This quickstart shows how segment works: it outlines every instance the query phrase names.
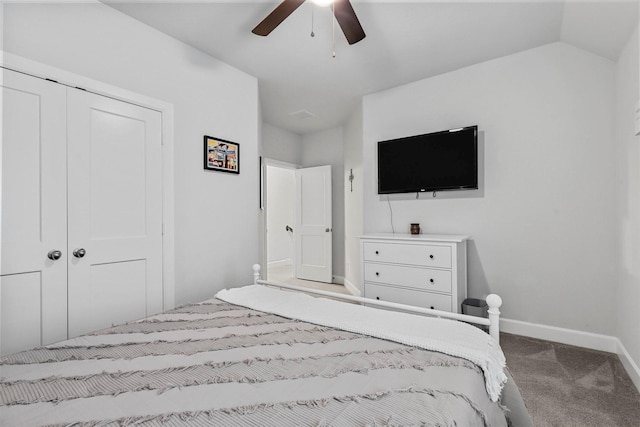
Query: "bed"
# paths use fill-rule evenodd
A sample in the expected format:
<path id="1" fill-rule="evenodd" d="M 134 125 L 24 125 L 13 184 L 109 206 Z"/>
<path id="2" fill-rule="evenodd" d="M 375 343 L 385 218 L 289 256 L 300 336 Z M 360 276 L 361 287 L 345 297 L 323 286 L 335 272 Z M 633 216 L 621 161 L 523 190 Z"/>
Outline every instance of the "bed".
<path id="1" fill-rule="evenodd" d="M 0 426 L 184 426 L 365 426 L 431 425 L 436 426 L 532 426 L 518 390 L 505 367 L 497 339 L 468 323 L 443 318 L 446 314 L 430 317 L 369 307 L 369 301 L 353 297 L 348 303 L 275 288 L 288 286 L 259 280 L 259 267 L 254 267 L 254 285 L 220 291 L 215 298 L 54 344 L 0 358 Z M 493 306 L 491 332 L 497 337 L 497 307 Z M 453 315 L 462 320 L 490 323 L 485 319 L 471 319 Z"/>

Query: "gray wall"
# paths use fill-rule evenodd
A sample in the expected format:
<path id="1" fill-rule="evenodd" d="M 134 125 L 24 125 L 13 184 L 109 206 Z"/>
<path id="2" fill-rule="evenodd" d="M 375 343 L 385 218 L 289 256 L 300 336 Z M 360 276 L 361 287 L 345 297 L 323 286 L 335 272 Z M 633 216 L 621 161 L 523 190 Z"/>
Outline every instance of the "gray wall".
<path id="1" fill-rule="evenodd" d="M 302 165 L 303 140 L 302 136 L 263 122 L 262 127 L 262 156 L 269 159 L 277 160 L 296 165 Z"/>
<path id="2" fill-rule="evenodd" d="M 362 105 L 360 104 L 344 126 L 344 173 L 345 179 L 344 189 L 345 233 L 345 285 L 352 291 L 362 292 L 359 236 L 363 234 L 363 187 L 364 189 L 362 155 L 363 145 L 363 128 Z M 352 184 L 348 181 L 348 177 L 352 170 L 354 178 Z"/>
<path id="3" fill-rule="evenodd" d="M 562 43 L 555 43 L 364 97 L 363 101 L 364 224 L 364 232 L 391 232 L 387 196 L 378 196 L 376 189 L 376 142 L 380 140 L 477 124 L 484 147 L 484 186 L 474 197 L 454 198 L 411 197 L 391 200 L 396 230 L 406 231 L 410 222 L 420 222 L 425 233 L 469 234 L 472 238 L 468 245 L 469 297 L 483 297 L 492 291 L 502 296 L 504 317 L 534 323 L 610 335 L 615 333 L 615 310 L 612 298 L 616 287 L 615 156 L 613 150 L 615 67 L 613 62 Z"/>
<path id="4" fill-rule="evenodd" d="M 618 337 L 637 365 L 640 366 L 640 218 L 640 136 L 635 136 L 634 117 L 635 104 L 640 100 L 640 64 L 640 47 L 638 29 L 625 48 L 618 63 L 617 69 L 616 136 L 615 145 L 617 149 L 616 178 L 616 187 L 618 195 L 617 213 L 618 261 L 619 273 L 617 294 L 614 303 Z"/>

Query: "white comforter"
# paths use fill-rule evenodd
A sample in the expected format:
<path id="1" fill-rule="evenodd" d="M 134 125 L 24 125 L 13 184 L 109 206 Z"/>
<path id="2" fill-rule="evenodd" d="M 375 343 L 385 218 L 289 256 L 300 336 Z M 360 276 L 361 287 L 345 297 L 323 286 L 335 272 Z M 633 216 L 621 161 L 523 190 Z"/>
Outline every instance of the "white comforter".
<path id="1" fill-rule="evenodd" d="M 339 302 L 323 298 L 314 298 L 304 294 L 278 290 L 259 285 L 254 285 L 220 291 L 215 297 L 224 301 L 249 308 L 307 322 L 371 336 L 467 359 L 480 367 L 484 371 L 486 390 L 492 401 L 497 402 L 507 377 L 504 371 L 506 364 L 504 355 L 497 342 L 490 336 L 474 326 L 457 321 L 406 314 Z"/>
<path id="2" fill-rule="evenodd" d="M 179 426 L 286 426 L 447 425 L 488 427 L 532 425 L 513 420 L 511 411 L 525 406 L 509 380 L 499 402 L 493 402 L 486 390 L 498 397 L 502 379 L 502 354 L 494 341 L 475 327 L 451 321 L 429 319 L 253 286 L 221 292 L 218 298 L 195 304 L 189 304 L 164 313 L 39 348 L 35 348 L 0 358 L 0 426 L 69 426 L 84 427 L 137 425 L 154 427 Z"/>

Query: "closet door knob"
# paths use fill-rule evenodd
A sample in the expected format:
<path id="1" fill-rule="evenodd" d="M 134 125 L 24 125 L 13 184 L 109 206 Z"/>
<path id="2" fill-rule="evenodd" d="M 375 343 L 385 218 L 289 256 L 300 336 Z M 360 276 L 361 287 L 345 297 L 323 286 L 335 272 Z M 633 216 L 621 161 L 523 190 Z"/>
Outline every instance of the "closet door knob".
<path id="1" fill-rule="evenodd" d="M 62 255 L 61 251 L 57 250 L 52 250 L 48 252 L 47 257 L 50 259 L 55 261 L 56 260 L 60 259 L 62 256 Z"/>
<path id="2" fill-rule="evenodd" d="M 76 249 L 73 251 L 73 255 L 77 258 L 81 258 L 85 256 L 86 252 L 87 251 L 83 248 L 78 248 L 80 249 Z"/>

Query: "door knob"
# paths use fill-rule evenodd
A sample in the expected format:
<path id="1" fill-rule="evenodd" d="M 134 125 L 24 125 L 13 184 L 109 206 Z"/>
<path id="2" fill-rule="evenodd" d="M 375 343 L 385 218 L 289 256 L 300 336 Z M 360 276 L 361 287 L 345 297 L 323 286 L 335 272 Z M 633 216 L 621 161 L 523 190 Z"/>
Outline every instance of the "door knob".
<path id="1" fill-rule="evenodd" d="M 52 250 L 48 252 L 47 257 L 50 259 L 55 261 L 56 260 L 60 259 L 62 255 L 61 251 L 57 250 Z"/>
<path id="2" fill-rule="evenodd" d="M 78 258 L 81 258 L 85 256 L 86 252 L 87 251 L 83 248 L 78 248 L 80 249 L 76 249 L 73 251 L 73 255 Z"/>

